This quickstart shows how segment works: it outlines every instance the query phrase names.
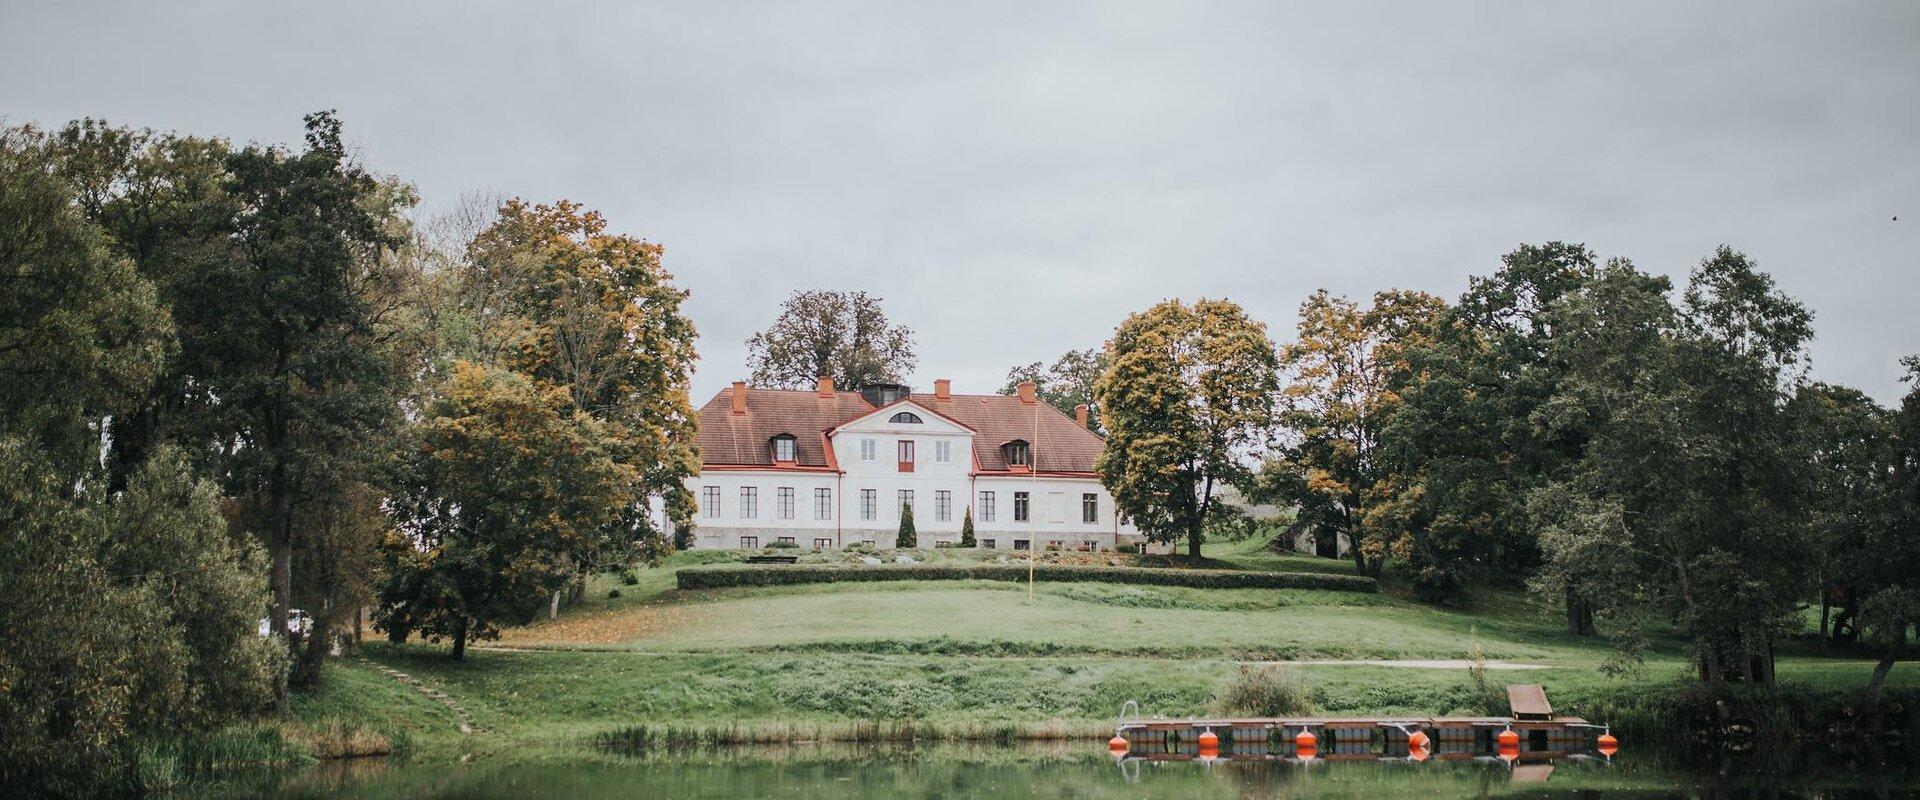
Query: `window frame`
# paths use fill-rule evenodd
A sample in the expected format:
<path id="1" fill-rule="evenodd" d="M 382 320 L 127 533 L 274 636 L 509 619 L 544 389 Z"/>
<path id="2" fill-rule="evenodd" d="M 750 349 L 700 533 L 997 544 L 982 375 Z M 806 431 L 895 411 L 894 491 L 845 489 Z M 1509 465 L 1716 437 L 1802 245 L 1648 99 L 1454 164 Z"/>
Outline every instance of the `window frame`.
<path id="1" fill-rule="evenodd" d="M 977 499 L 978 511 L 977 516 L 979 522 L 996 522 L 997 502 L 994 490 L 981 490 Z"/>
<path id="2" fill-rule="evenodd" d="M 786 433 L 773 437 L 771 446 L 772 460 L 776 463 L 797 463 L 797 438 Z M 785 454 L 781 453 L 784 448 Z"/>
<path id="3" fill-rule="evenodd" d="M 952 500 L 950 490 L 935 490 L 935 503 L 936 521 L 946 522 L 951 520 Z"/>
<path id="4" fill-rule="evenodd" d="M 1013 522 L 1030 522 L 1032 517 L 1031 510 L 1031 497 L 1028 491 L 1015 491 L 1013 502 Z"/>
<path id="5" fill-rule="evenodd" d="M 759 541 L 758 535 L 742 535 L 740 538 L 740 549 L 756 549 L 760 548 Z"/>
<path id="6" fill-rule="evenodd" d="M 815 505 L 814 520 L 819 521 L 831 520 L 833 516 L 832 499 L 832 489 L 828 487 L 815 487 L 814 492 L 814 499 Z"/>
<path id="7" fill-rule="evenodd" d="M 897 439 L 897 472 L 910 473 L 915 471 L 916 449 L 915 439 Z"/>
<path id="8" fill-rule="evenodd" d="M 874 462 L 877 458 L 877 440 L 873 438 L 864 438 L 860 440 L 860 460 L 863 462 Z"/>
<path id="9" fill-rule="evenodd" d="M 861 489 L 860 517 L 861 521 L 875 521 L 877 516 L 877 489 Z"/>
<path id="10" fill-rule="evenodd" d="M 703 517 L 713 519 L 721 518 L 722 504 L 722 487 L 715 485 L 707 485 L 702 487 L 702 495 Z"/>
<path id="11" fill-rule="evenodd" d="M 1082 493 L 1082 524 L 1099 524 L 1098 493 Z"/>
<path id="12" fill-rule="evenodd" d="M 892 415 L 888 421 L 891 424 L 924 424 L 924 420 L 918 415 L 910 411 L 901 411 Z"/>
<path id="13" fill-rule="evenodd" d="M 741 486 L 738 491 L 739 509 L 739 519 L 758 519 L 758 486 Z"/>
<path id="14" fill-rule="evenodd" d="M 952 442 L 944 439 L 935 440 L 934 447 L 935 463 L 950 463 L 951 459 L 951 446 Z"/>
<path id="15" fill-rule="evenodd" d="M 914 505 L 915 497 L 915 490 L 903 488 L 896 490 L 896 520 L 903 517 L 908 509 Z"/>
<path id="16" fill-rule="evenodd" d="M 796 492 L 794 487 L 785 486 L 776 488 L 776 513 L 778 519 L 794 519 Z"/>

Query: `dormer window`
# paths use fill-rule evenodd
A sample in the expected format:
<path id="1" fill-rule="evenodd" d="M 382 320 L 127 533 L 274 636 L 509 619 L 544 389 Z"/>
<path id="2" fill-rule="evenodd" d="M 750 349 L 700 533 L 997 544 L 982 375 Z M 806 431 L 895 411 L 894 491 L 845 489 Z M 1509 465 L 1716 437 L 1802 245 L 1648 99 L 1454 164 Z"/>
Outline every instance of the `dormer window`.
<path id="1" fill-rule="evenodd" d="M 903 424 L 922 424 L 923 420 L 917 415 L 911 412 L 903 411 L 893 415 L 889 420 L 890 423 Z"/>
<path id="2" fill-rule="evenodd" d="M 796 461 L 796 440 L 794 436 L 789 434 L 781 434 L 771 439 L 771 447 L 774 461 L 790 463 Z"/>
<path id="3" fill-rule="evenodd" d="M 1029 468 L 1032 462 L 1030 444 L 1026 441 L 1017 439 L 1008 442 L 1002 446 L 1005 459 L 1009 466 L 1015 468 Z"/>

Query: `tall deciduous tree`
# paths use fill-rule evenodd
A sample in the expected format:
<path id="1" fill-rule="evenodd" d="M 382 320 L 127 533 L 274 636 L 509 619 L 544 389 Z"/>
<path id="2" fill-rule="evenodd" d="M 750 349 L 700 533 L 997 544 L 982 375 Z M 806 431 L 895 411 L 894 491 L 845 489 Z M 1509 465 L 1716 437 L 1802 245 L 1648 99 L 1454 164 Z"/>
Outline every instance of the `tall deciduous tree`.
<path id="1" fill-rule="evenodd" d="M 1890 444 L 1893 470 L 1880 524 L 1864 528 L 1866 543 L 1860 550 L 1872 557 L 1860 566 L 1862 591 L 1861 618 L 1870 638 L 1882 652 L 1870 679 L 1866 694 L 1868 706 L 1877 705 L 1888 674 L 1906 649 L 1908 628 L 1920 623 L 1920 572 L 1913 568 L 1920 560 L 1920 355 L 1906 357 L 1902 362 L 1908 371 L 1905 380 L 1913 384 L 1900 403 Z"/>
<path id="2" fill-rule="evenodd" d="M 1376 293 L 1370 309 L 1320 290 L 1301 305 L 1296 341 L 1281 348 L 1280 365 L 1289 382 L 1281 391 L 1280 420 L 1286 434 L 1259 492 L 1298 505 L 1301 517 L 1323 531 L 1348 537 L 1357 572 L 1378 575 L 1393 544 L 1375 509 L 1397 480 L 1379 450 L 1382 433 L 1400 404 L 1394 388 L 1408 371 L 1407 350 L 1426 342 L 1446 306 L 1443 300 L 1425 293 L 1395 290 Z"/>
<path id="3" fill-rule="evenodd" d="M 327 112 L 307 116 L 306 151 L 296 155 L 271 147 L 249 147 L 228 157 L 229 189 L 239 210 L 230 227 L 233 257 L 203 271 L 195 282 L 194 307 L 221 321 L 221 336 L 209 343 L 212 372 L 204 377 L 240 443 L 231 449 L 227 468 L 247 521 L 263 530 L 270 558 L 271 622 L 275 633 L 286 634 L 286 613 L 293 597 L 292 566 L 304 503 L 348 484 L 341 478 L 361 472 L 369 459 L 361 446 L 389 432 L 398 418 L 400 389 L 391 357 L 378 344 L 383 298 L 398 295 L 391 254 L 403 241 L 387 222 L 413 200 L 409 193 L 393 191 L 348 159 L 339 121 Z M 326 648 L 331 619 L 319 617 L 309 638 L 309 648 Z M 296 684 L 314 681 L 318 652 L 303 658 Z"/>
<path id="4" fill-rule="evenodd" d="M 637 545 L 648 556 L 667 550 L 667 530 L 657 530 L 648 511 L 657 499 L 672 523 L 688 522 L 694 503 L 683 479 L 697 471 L 696 420 L 688 392 L 695 358 L 695 328 L 681 308 L 688 293 L 675 285 L 662 263 L 663 247 L 631 236 L 608 233 L 603 216 L 566 200 L 547 207 L 511 200 L 501 206 L 497 220 L 474 239 L 468 251 L 474 280 L 496 285 L 486 295 L 497 307 L 481 321 L 491 330 L 482 338 L 497 345 L 496 363 L 530 377 L 542 385 L 565 389 L 575 408 L 602 421 L 618 448 L 614 458 L 634 468 L 637 479 L 629 488 L 629 510 L 592 546 L 579 553 L 581 575 L 603 565 L 631 562 Z"/>
<path id="5" fill-rule="evenodd" d="M 1567 377 L 1540 413 L 1544 425 L 1585 430 L 1588 440 L 1580 458 L 1558 479 L 1532 492 L 1530 507 L 1540 524 L 1547 562 L 1539 585 L 1554 597 L 1571 593 L 1622 619 L 1621 641 L 1632 656 L 1648 619 L 1670 619 L 1693 640 L 1702 677 L 1713 684 L 1729 678 L 1771 683 L 1773 641 L 1797 624 L 1796 602 L 1810 589 L 1804 537 L 1804 462 L 1788 406 L 1811 316 L 1740 255 L 1723 248 L 1694 271 L 1679 309 L 1667 298 L 1668 282 L 1616 261 L 1553 314 L 1553 325 L 1564 327 L 1553 354 Z"/>
<path id="6" fill-rule="evenodd" d="M 1855 389 L 1814 382 L 1799 388 L 1790 408 L 1800 437 L 1799 447 L 1809 461 L 1807 523 L 1813 548 L 1807 563 L 1815 569 L 1820 608 L 1819 635 L 1823 653 L 1833 641 L 1852 643 L 1860 633 L 1859 611 L 1867 581 L 1885 556 L 1875 545 L 1873 533 L 1895 523 L 1890 516 L 1890 481 L 1895 471 L 1895 445 L 1896 415 Z"/>
<path id="7" fill-rule="evenodd" d="M 382 590 L 377 624 L 397 640 L 415 632 L 452 641 L 454 658 L 462 658 L 468 641 L 496 636 L 498 625 L 530 622 L 549 595 L 573 576 L 575 557 L 627 511 L 638 470 L 615 459 L 622 446 L 602 422 L 576 408 L 564 387 L 541 386 L 513 372 L 458 362 L 450 382 L 409 437 L 394 478 L 391 508 L 400 528 L 387 544 L 389 577 Z"/>
<path id="8" fill-rule="evenodd" d="M 1595 277 L 1594 255 L 1582 245 L 1553 242 L 1542 245 L 1524 245 L 1503 256 L 1501 268 L 1489 276 L 1471 278 L 1469 288 L 1434 326 L 1430 340 L 1407 351 L 1408 367 L 1393 388 L 1401 402 L 1381 435 L 1380 448 L 1397 479 L 1378 507 L 1395 556 L 1403 561 L 1421 598 L 1440 602 L 1460 598 L 1469 584 L 1488 579 L 1518 580 L 1538 568 L 1538 541 L 1526 511 L 1526 495 L 1579 455 L 1584 436 L 1577 428 L 1544 429 L 1536 425 L 1536 413 L 1562 381 L 1556 362 L 1548 358 L 1560 329 L 1550 322 L 1554 307 Z M 1592 610 L 1572 597 L 1566 606 L 1569 633 L 1593 634 Z"/>
<path id="9" fill-rule="evenodd" d="M 748 339 L 750 377 L 756 385 L 787 388 L 810 388 L 819 377 L 831 377 L 841 389 L 855 390 L 871 384 L 898 382 L 917 364 L 911 332 L 905 325 L 891 325 L 881 307 L 881 299 L 860 291 L 850 292 L 816 290 L 796 292 L 783 303 L 781 313 L 772 326 Z"/>
<path id="10" fill-rule="evenodd" d="M 1108 348 L 1109 366 L 1095 386 L 1095 397 L 1104 414 L 1109 439 L 1095 466 L 1120 511 L 1155 541 L 1170 542 L 1184 534 L 1190 555 L 1198 560 L 1206 523 L 1219 514 L 1214 492 L 1220 484 L 1244 481 L 1248 474 L 1245 462 L 1253 448 L 1264 445 L 1272 425 L 1273 396 L 1277 386 L 1275 350 L 1263 327 L 1231 301 L 1202 299 L 1190 306 L 1173 299 L 1131 316 L 1119 326 Z"/>
<path id="11" fill-rule="evenodd" d="M 1097 432 L 1103 431 L 1099 406 L 1094 397 L 1094 386 L 1107 367 L 1105 349 L 1069 350 L 1049 366 L 1036 362 L 1010 369 L 1000 394 L 1012 395 L 1017 393 L 1019 384 L 1031 380 L 1036 386 L 1038 398 L 1072 417 L 1079 405 L 1088 406 L 1088 427 Z"/>

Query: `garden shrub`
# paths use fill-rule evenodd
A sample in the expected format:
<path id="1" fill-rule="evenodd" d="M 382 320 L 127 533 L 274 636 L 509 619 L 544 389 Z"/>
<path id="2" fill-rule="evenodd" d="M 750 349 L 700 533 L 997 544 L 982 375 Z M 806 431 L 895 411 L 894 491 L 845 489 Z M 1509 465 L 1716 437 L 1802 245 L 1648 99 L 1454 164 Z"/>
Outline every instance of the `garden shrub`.
<path id="1" fill-rule="evenodd" d="M 1310 687 L 1303 675 L 1280 664 L 1242 664 L 1215 698 L 1214 707 L 1218 713 L 1260 717 L 1277 717 L 1317 713 L 1317 708 Z"/>
<path id="2" fill-rule="evenodd" d="M 692 567 L 680 570 L 676 576 L 679 589 L 788 585 L 815 583 L 921 580 L 979 580 L 1026 581 L 1029 573 L 1027 564 L 949 564 L 877 565 L 873 566 L 775 565 Z M 1361 576 L 1314 573 L 1266 572 L 1232 570 L 1088 566 L 1040 564 L 1033 569 L 1036 580 L 1059 582 L 1101 582 L 1205 588 L 1311 589 L 1364 592 L 1378 592 L 1377 581 Z"/>

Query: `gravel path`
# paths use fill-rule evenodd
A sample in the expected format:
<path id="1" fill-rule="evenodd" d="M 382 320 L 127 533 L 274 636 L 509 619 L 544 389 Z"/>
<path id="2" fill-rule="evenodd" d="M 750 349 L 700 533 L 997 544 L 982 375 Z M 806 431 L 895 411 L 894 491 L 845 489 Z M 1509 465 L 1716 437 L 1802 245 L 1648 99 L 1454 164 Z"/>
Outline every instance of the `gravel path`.
<path id="1" fill-rule="evenodd" d="M 1402 659 L 1398 660 L 1309 660 L 1287 661 L 1258 661 L 1245 663 L 1267 665 L 1271 664 L 1357 666 L 1375 666 L 1422 669 L 1470 669 L 1474 662 L 1462 659 Z M 1547 669 L 1548 665 L 1510 662 L 1497 660 L 1484 661 L 1484 667 L 1489 670 L 1530 670 Z"/>

